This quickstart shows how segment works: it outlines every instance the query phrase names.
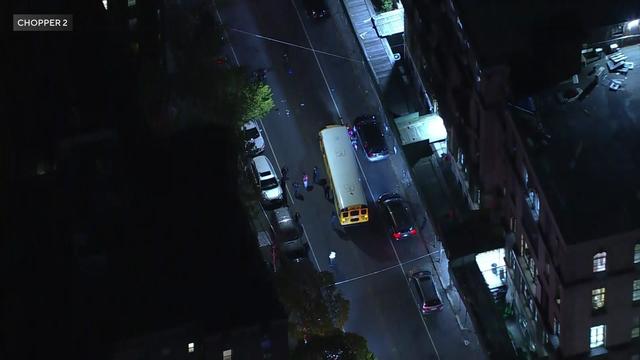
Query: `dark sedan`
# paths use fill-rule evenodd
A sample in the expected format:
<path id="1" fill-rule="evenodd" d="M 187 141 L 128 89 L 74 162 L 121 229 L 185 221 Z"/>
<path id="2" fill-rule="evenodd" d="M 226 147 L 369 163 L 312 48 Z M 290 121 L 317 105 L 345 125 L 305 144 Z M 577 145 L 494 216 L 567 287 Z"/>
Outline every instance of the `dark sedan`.
<path id="1" fill-rule="evenodd" d="M 393 193 L 388 193 L 379 197 L 379 202 L 384 213 L 391 227 L 391 236 L 396 240 L 416 235 L 417 231 L 413 217 L 408 207 L 400 195 Z"/>
<path id="2" fill-rule="evenodd" d="M 418 296 L 420 303 L 419 305 L 421 313 L 425 315 L 442 310 L 444 306 L 441 300 L 441 298 L 435 286 L 431 272 L 427 271 L 421 271 L 411 275 L 411 281 Z"/>
<path id="3" fill-rule="evenodd" d="M 359 117 L 355 120 L 354 127 L 360 143 L 369 161 L 377 161 L 385 159 L 389 157 L 389 150 L 387 146 L 385 136 L 386 127 L 373 115 Z"/>

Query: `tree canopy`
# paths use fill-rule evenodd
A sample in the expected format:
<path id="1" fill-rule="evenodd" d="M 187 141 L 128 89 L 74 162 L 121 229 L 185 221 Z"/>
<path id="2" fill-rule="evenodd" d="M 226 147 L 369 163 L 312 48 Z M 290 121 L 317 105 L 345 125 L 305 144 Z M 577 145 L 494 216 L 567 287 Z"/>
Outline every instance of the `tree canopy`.
<path id="1" fill-rule="evenodd" d="M 361 336 L 356 334 L 335 329 L 334 331 L 324 336 L 313 337 L 306 343 L 299 343 L 292 356 L 293 360 L 326 360 L 330 359 L 351 360 L 375 360 L 374 354 L 369 351 L 367 345 L 367 341 Z"/>

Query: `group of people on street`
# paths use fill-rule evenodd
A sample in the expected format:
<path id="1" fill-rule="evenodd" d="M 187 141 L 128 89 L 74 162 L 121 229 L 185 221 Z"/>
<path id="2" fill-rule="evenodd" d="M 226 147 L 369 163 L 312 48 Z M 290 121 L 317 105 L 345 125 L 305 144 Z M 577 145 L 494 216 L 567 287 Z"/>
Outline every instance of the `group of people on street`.
<path id="1" fill-rule="evenodd" d="M 312 182 L 309 181 L 309 177 L 307 173 L 303 171 L 302 175 L 301 182 L 294 181 L 292 184 L 293 190 L 294 191 L 293 196 L 295 198 L 302 201 L 304 200 L 304 195 L 300 191 L 301 183 L 306 191 L 313 191 L 313 184 L 319 185 L 323 187 L 325 199 L 332 201 L 331 194 L 331 190 L 326 181 L 326 179 L 320 179 L 319 170 L 317 166 L 314 166 L 312 173 Z M 284 188 L 285 181 L 289 180 L 288 173 L 288 168 L 285 166 L 281 168 L 282 179 L 281 177 L 281 186 Z"/>

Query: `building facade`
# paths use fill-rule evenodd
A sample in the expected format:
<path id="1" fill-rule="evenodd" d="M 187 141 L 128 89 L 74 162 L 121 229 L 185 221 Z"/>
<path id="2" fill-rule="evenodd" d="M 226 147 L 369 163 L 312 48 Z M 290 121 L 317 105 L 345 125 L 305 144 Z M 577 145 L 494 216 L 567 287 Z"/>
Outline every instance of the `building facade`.
<path id="1" fill-rule="evenodd" d="M 633 57 L 638 36 L 637 24 L 631 20 L 639 17 L 639 6 L 622 0 L 612 7 L 603 2 L 591 1 L 586 10 L 577 1 L 555 6 L 544 1 L 524 10 L 517 2 L 491 1 L 480 4 L 463 0 L 404 0 L 406 56 L 413 62 L 413 74 L 422 91 L 431 91 L 447 127 L 451 159 L 456 162 L 458 184 L 466 193 L 470 208 L 490 209 L 494 218 L 499 219 L 505 229 L 505 251 L 508 268 L 508 301 L 513 306 L 518 324 L 532 352 L 553 358 L 579 358 L 591 356 L 636 360 L 640 351 L 636 341 L 640 335 L 639 301 L 640 297 L 640 221 L 631 219 L 639 208 L 633 192 L 627 193 L 631 200 L 603 204 L 606 197 L 625 194 L 610 188 L 633 189 L 632 173 L 618 172 L 617 167 L 637 168 L 639 162 L 634 158 L 612 167 L 612 174 L 619 173 L 618 182 L 609 182 L 592 169 L 601 159 L 595 154 L 605 140 L 589 138 L 588 129 L 560 128 L 557 124 L 584 116 L 585 110 L 574 103 L 567 105 L 553 103 L 561 92 L 556 85 L 575 74 L 581 91 L 594 91 L 581 105 L 596 110 L 588 115 L 607 123 L 606 107 L 594 102 L 611 97 L 603 88 L 589 89 L 588 84 L 596 69 L 607 60 L 602 54 L 593 64 L 583 55 L 591 51 L 607 53 L 614 50 L 609 45 L 629 46 L 625 56 Z M 617 141 L 622 149 L 632 152 L 636 145 L 626 139 Z M 564 25 L 556 19 L 568 13 L 578 19 Z M 601 189 L 590 204 L 588 189 Z M 633 127 L 621 121 L 618 127 L 632 131 Z M 632 124 L 635 119 L 632 113 L 627 120 Z M 541 29 L 542 23 L 556 24 Z M 552 35 L 554 40 L 539 40 Z M 537 58 L 542 51 L 547 59 Z"/>

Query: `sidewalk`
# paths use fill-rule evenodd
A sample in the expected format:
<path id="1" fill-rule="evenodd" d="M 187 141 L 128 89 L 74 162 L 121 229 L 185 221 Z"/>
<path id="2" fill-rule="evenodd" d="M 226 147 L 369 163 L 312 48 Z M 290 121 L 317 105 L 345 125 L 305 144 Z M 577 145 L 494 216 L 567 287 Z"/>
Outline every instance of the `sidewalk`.
<path id="1" fill-rule="evenodd" d="M 342 0 L 356 37 L 367 60 L 367 64 L 371 70 L 378 85 L 385 84 L 387 80 L 390 76 L 394 65 L 393 55 L 386 38 L 379 38 L 371 17 L 375 14 L 375 9 L 369 0 Z"/>

